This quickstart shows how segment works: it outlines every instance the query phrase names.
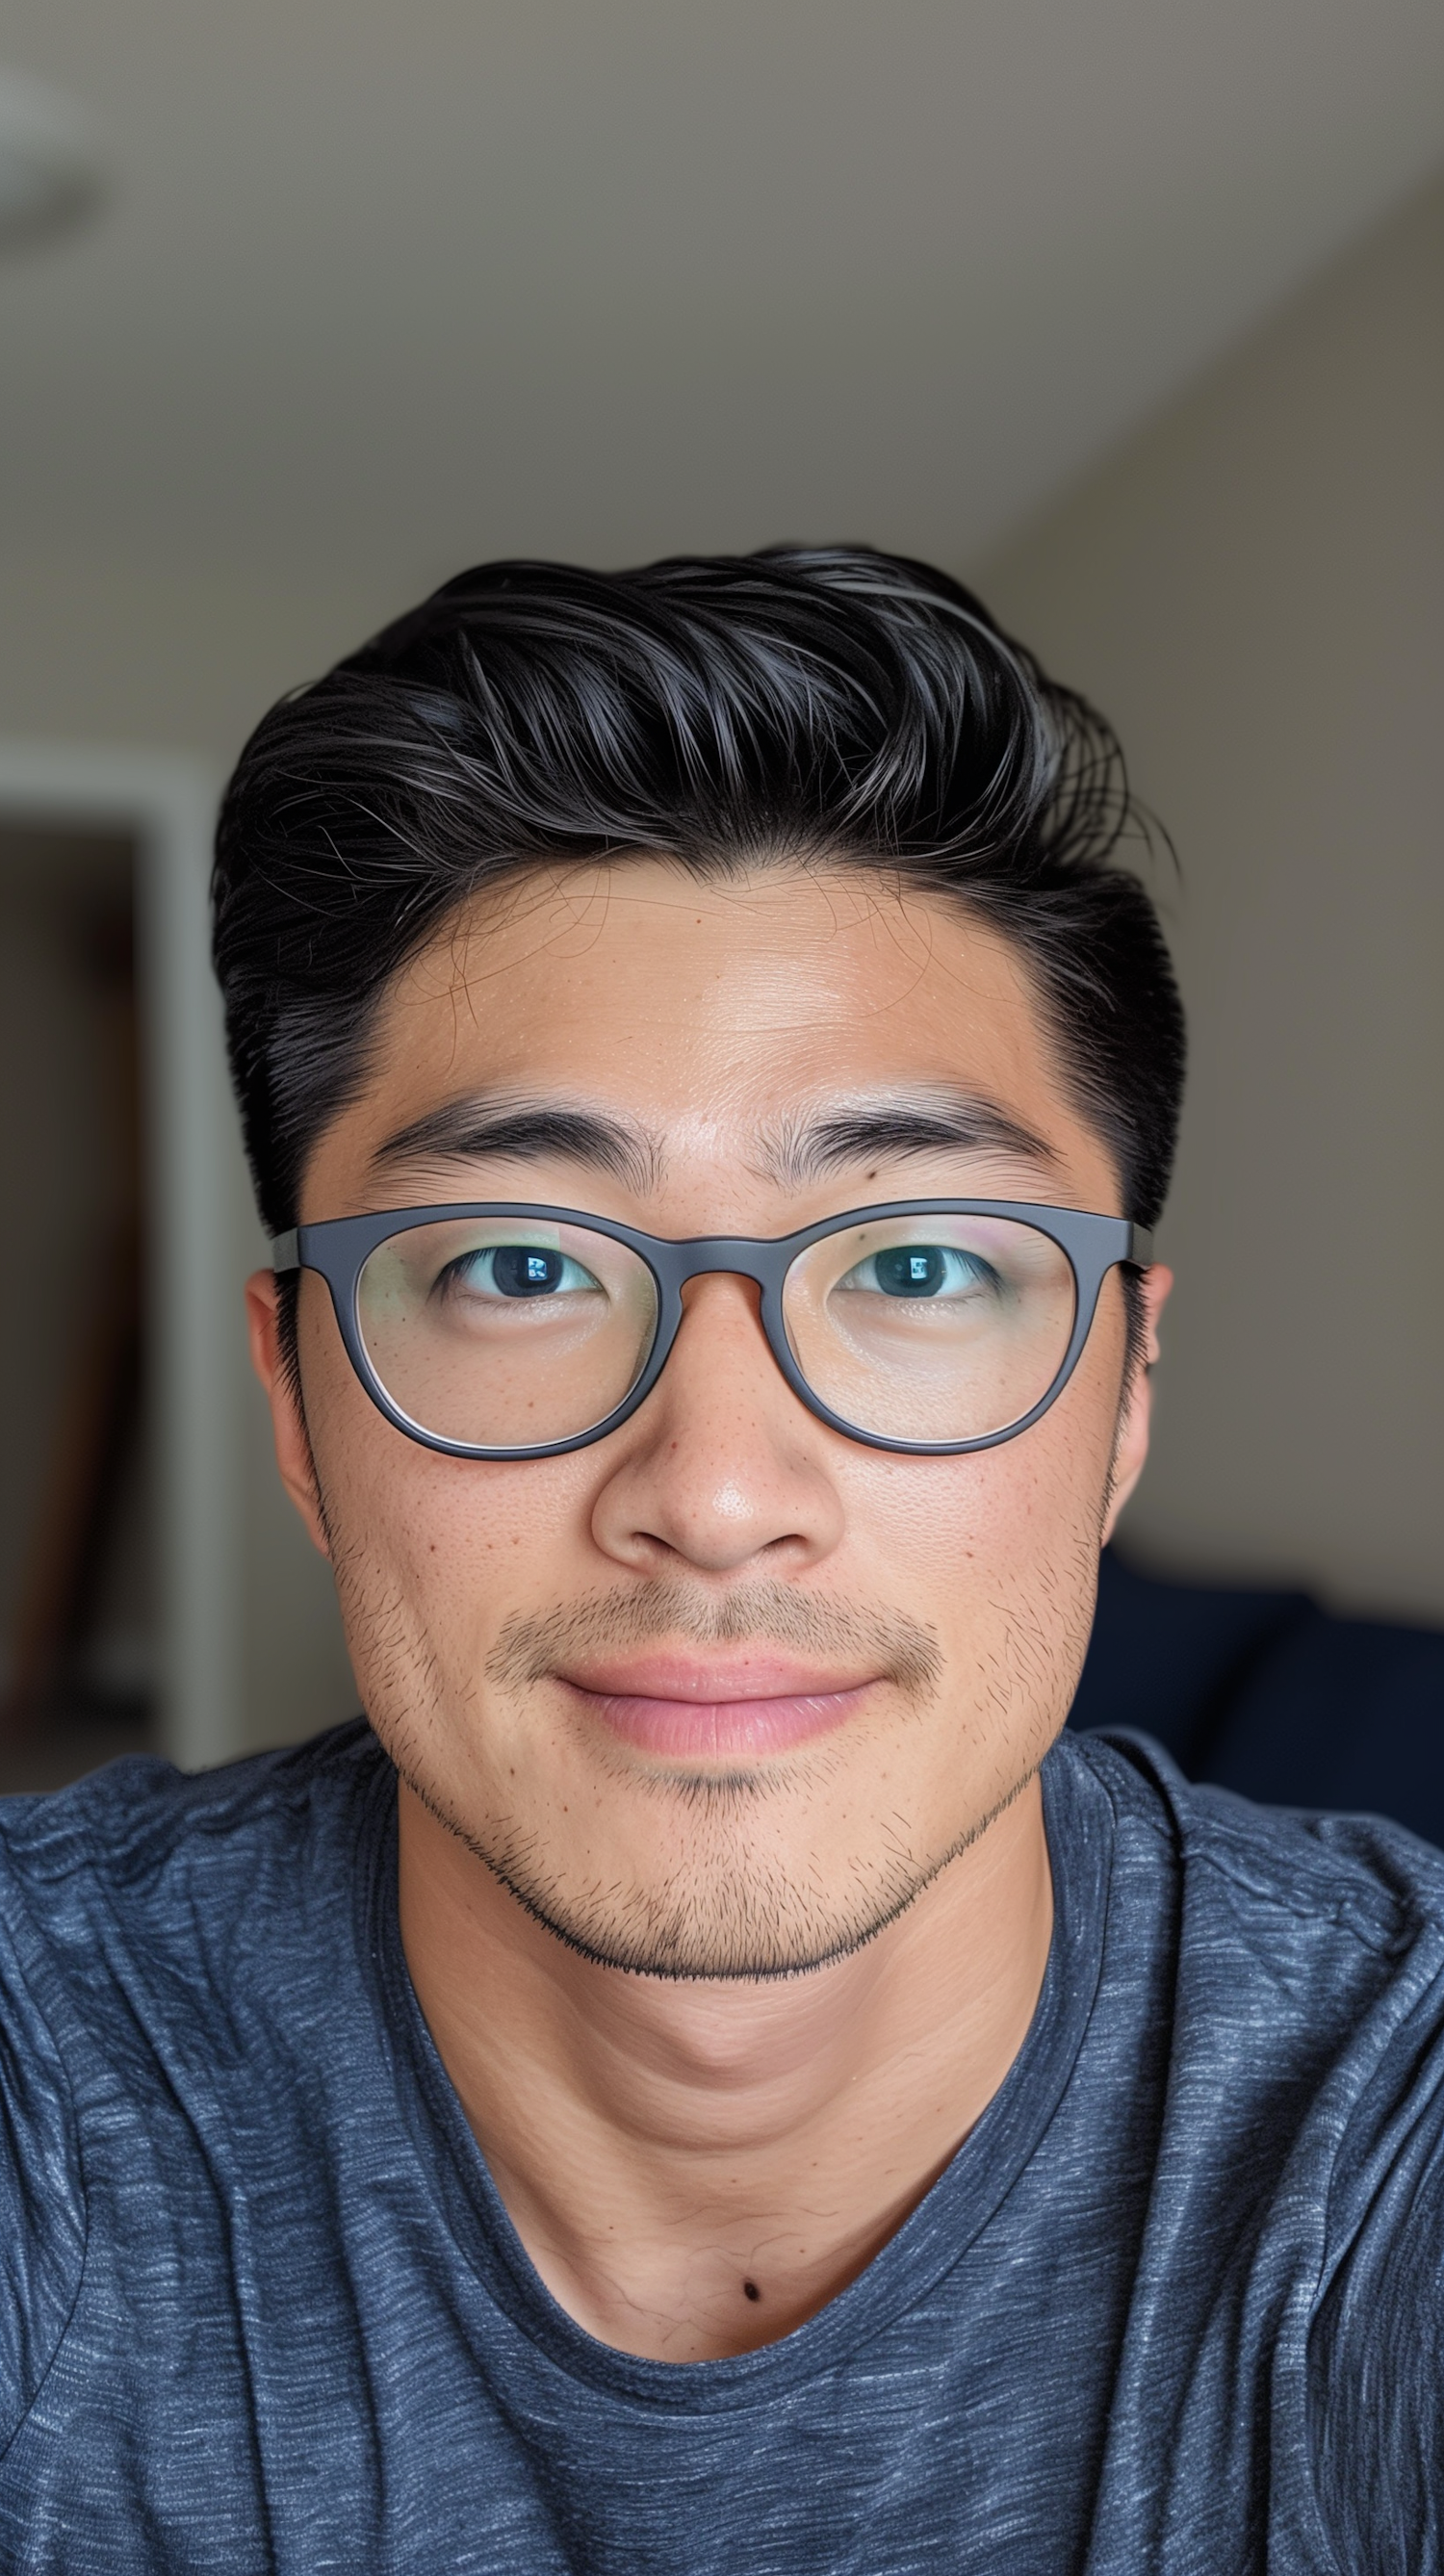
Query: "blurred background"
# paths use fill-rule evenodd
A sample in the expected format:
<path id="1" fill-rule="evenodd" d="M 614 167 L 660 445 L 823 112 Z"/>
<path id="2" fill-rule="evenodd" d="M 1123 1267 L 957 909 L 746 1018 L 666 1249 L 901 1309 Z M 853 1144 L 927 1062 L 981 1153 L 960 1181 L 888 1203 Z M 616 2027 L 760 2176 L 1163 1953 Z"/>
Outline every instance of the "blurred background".
<path id="1" fill-rule="evenodd" d="M 1110 1573 L 1078 1718 L 1149 1723 L 1195 1768 L 1264 1794 L 1386 1806 L 1444 1840 L 1444 1368 L 1441 1364 L 1444 862 L 1437 752 L 1444 615 L 1444 14 L 1424 0 L 586 0 L 245 0 L 3 0 L 0 56 L 0 1161 L 11 1246 L 3 1281 L 7 1400 L 0 1471 L 0 1786 L 38 1785 L 145 1742 L 192 1764 L 310 1733 L 355 1706 L 328 1581 L 275 1485 L 262 1406 L 245 1373 L 238 1283 L 260 1250 L 221 1072 L 203 919 L 208 818 L 225 769 L 265 706 L 468 560 L 526 552 L 608 564 L 785 539 L 874 541 L 946 564 L 1112 718 L 1181 862 L 1155 879 L 1191 1013 L 1193 1063 L 1179 1177 L 1161 1243 L 1180 1276 L 1159 1383 L 1157 1448 Z"/>

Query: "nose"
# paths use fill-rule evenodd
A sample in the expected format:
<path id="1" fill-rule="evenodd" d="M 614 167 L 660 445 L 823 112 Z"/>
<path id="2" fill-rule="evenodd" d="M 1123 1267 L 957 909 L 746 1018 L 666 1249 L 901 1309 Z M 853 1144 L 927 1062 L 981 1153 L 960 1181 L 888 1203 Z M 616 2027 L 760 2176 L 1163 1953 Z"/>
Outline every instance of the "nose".
<path id="1" fill-rule="evenodd" d="M 684 1316 L 661 1377 L 639 1412 L 604 1447 L 616 1459 L 594 1503 L 592 1533 L 607 1555 L 635 1570 L 723 1574 L 751 1566 L 775 1576 L 819 1562 L 839 1543 L 844 1509 L 825 1454 L 834 1438 L 795 1398 L 772 1358 L 760 1320 L 760 1293 L 752 1283 L 716 1273 L 690 1282 L 684 1294 Z"/>

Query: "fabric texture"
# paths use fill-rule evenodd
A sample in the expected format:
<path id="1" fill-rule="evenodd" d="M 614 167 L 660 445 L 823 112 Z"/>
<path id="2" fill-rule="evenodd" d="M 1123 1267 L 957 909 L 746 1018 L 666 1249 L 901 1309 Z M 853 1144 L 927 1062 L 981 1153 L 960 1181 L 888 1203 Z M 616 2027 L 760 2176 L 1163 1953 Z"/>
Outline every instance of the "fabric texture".
<path id="1" fill-rule="evenodd" d="M 33 2576 L 319 2576 L 320 2570 L 595 2576 L 1231 2576 L 1239 2570 L 1426 2576 L 1441 2565 L 1440 2269 L 1444 2240 L 1444 1859 L 1391 1825 L 1283 1816 L 1186 1783 L 1141 1740 L 1065 1737 L 1043 1770 L 1058 1923 L 1035 2022 L 1006 2082 L 932 2191 L 862 2277 L 797 2333 L 743 2358 L 679 2367 L 622 2356 L 585 2335 L 543 2289 L 505 2215 L 414 2002 L 397 1933 L 394 1773 L 359 1722 L 298 1751 L 191 1778 L 139 1761 L 0 1813 L 0 2567 Z"/>

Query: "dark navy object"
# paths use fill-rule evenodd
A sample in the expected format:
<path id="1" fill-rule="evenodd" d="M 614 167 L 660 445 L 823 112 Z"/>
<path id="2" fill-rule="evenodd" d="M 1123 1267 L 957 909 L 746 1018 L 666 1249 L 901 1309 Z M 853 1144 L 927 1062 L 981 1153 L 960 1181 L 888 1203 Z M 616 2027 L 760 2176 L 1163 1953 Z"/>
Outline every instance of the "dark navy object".
<path id="1" fill-rule="evenodd" d="M 1186 1785 L 1163 1754 L 1066 1734 L 1042 1774 L 1058 1913 L 1033 2027 L 1004 2085 L 919 2207 L 849 2288 L 797 2332 L 742 2358 L 685 2366 L 634 2359 L 590 2339 L 549 2296 L 512 2229 L 418 2011 L 397 1933 L 394 1773 L 360 1723 L 298 1750 L 192 1779 L 138 1760 L 0 1812 L 0 2555 L 6 2576 L 1145 2576 L 1421 2576 L 1440 2567 L 1444 2482 L 1444 1856 L 1384 1823 L 1298 1820 Z"/>
<path id="2" fill-rule="evenodd" d="M 1094 1633 L 1070 1721 L 1076 1728 L 1137 1727 L 1165 1745 L 1187 1775 L 1268 1803 L 1381 1813 L 1444 1846 L 1444 1631 L 1332 1616 L 1303 1592 L 1227 1589 L 1161 1580 L 1137 1572 L 1109 1550 L 1103 1556 Z"/>

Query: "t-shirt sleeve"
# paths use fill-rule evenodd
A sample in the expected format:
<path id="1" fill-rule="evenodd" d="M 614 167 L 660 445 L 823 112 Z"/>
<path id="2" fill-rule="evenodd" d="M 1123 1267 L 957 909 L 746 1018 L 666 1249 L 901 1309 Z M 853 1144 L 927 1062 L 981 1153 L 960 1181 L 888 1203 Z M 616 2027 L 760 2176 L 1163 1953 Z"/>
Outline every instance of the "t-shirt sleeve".
<path id="1" fill-rule="evenodd" d="M 25 1978 L 10 1927 L 0 1915 L 0 2447 L 8 2442 L 34 2402 L 73 2309 L 84 2259 L 85 2211 L 77 2134 L 69 2081 L 51 2030 Z"/>
<path id="2" fill-rule="evenodd" d="M 1339 2566 L 1354 2576 L 1412 2576 L 1444 2564 L 1444 2043 L 1435 2043 L 1389 2122 L 1349 2177 L 1350 2236 L 1316 2316 L 1310 2351 L 1310 2405 L 1315 2491 Z"/>

